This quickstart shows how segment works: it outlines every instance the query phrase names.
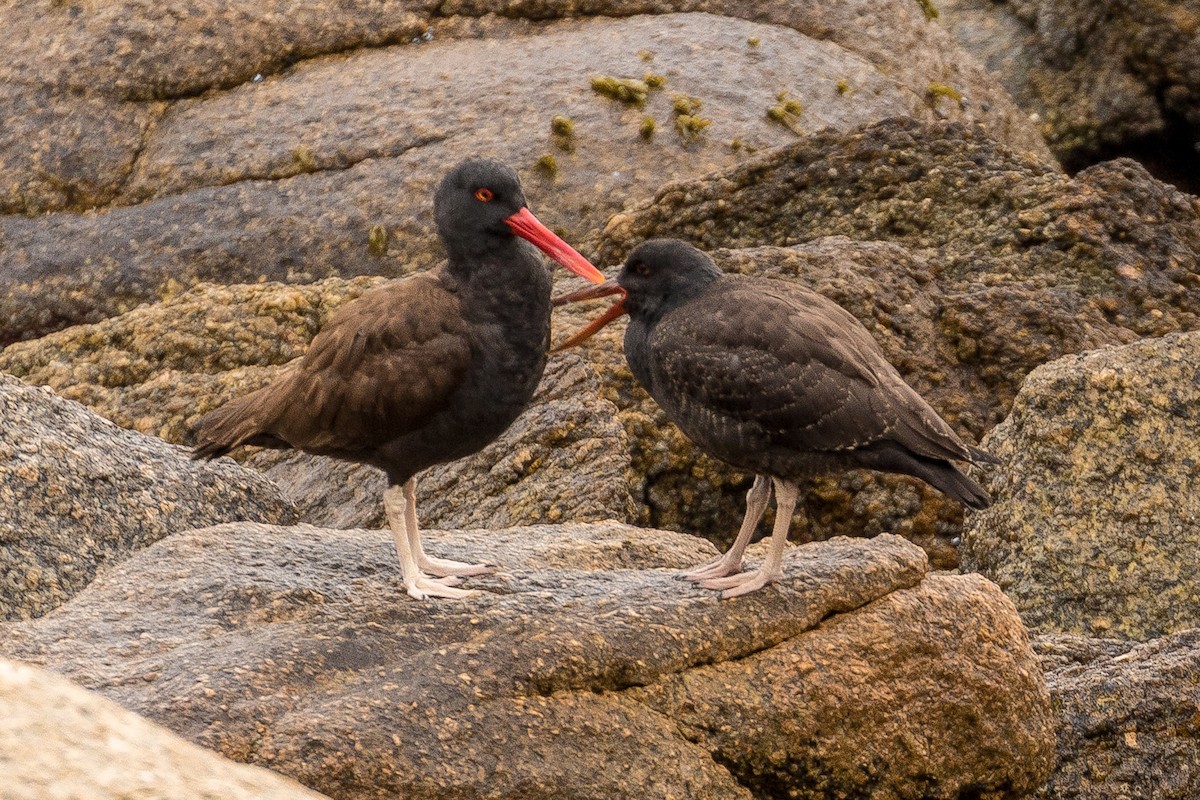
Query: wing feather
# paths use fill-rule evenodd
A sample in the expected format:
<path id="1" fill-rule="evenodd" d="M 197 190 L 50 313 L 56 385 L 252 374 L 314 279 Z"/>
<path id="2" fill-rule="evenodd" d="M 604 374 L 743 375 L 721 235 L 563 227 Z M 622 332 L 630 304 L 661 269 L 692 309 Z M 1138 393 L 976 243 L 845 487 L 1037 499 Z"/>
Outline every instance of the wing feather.
<path id="1" fill-rule="evenodd" d="M 676 421 L 694 438 L 704 432 L 688 429 L 687 418 L 702 407 L 707 429 L 735 429 L 758 442 L 805 451 L 837 452 L 888 438 L 929 457 L 970 460 L 970 451 L 929 405 L 901 377 L 885 359 L 871 335 L 853 316 L 825 297 L 798 286 L 775 281 L 727 279 L 719 291 L 703 295 L 686 306 L 686 313 L 669 313 L 653 331 L 650 350 L 655 354 L 655 374 L 668 405 L 674 403 Z"/>
<path id="2" fill-rule="evenodd" d="M 471 355 L 471 342 L 456 296 L 435 273 L 424 273 L 368 292 L 333 315 L 302 357 L 291 364 L 278 380 L 254 393 L 237 399 L 202 419 L 197 433 L 203 449 L 219 451 L 264 437 L 314 452 L 354 453 L 374 448 L 423 425 L 442 406 L 463 380 Z"/>

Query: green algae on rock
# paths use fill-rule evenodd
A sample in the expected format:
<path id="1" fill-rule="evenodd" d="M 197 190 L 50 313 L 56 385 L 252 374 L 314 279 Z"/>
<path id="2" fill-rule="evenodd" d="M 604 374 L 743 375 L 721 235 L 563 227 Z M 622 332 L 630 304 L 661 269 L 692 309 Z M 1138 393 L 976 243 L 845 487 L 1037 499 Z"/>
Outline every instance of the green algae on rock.
<path id="1" fill-rule="evenodd" d="M 389 238 L 389 234 L 386 227 L 379 225 L 374 225 L 369 229 L 368 236 L 368 252 L 372 255 L 377 256 L 381 256 L 387 253 Z"/>
<path id="2" fill-rule="evenodd" d="M 591 88 L 597 93 L 625 103 L 640 107 L 644 106 L 649 92 L 649 86 L 644 80 L 632 78 L 618 78 L 610 76 L 599 76 L 591 78 Z"/>

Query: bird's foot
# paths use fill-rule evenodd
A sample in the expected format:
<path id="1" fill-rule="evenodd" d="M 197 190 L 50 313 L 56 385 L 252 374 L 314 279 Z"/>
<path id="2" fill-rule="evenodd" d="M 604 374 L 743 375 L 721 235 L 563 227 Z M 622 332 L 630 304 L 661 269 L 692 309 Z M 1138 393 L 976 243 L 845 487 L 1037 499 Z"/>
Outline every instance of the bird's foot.
<path id="1" fill-rule="evenodd" d="M 677 576 L 681 580 L 697 582 L 716 578 L 720 578 L 740 573 L 742 565 L 740 561 L 734 562 L 728 560 L 723 556 L 695 568 L 690 571 Z"/>
<path id="2" fill-rule="evenodd" d="M 425 556 L 418 560 L 418 567 L 424 572 L 442 578 L 446 578 L 458 576 L 473 576 L 489 574 L 495 571 L 495 565 L 487 564 L 472 564 L 454 560 L 436 558 Z"/>
<path id="3" fill-rule="evenodd" d="M 432 597 L 455 599 L 470 597 L 479 593 L 477 590 L 468 590 L 456 588 L 447 584 L 443 579 L 433 578 L 427 575 L 421 574 L 411 580 L 405 580 L 407 593 L 415 599 L 422 600 Z"/>
<path id="4" fill-rule="evenodd" d="M 753 572 L 736 574 L 724 577 L 719 577 L 700 581 L 698 585 L 706 589 L 720 590 L 720 599 L 727 599 L 755 592 L 770 583 L 782 579 L 782 574 L 773 573 L 760 569 Z"/>

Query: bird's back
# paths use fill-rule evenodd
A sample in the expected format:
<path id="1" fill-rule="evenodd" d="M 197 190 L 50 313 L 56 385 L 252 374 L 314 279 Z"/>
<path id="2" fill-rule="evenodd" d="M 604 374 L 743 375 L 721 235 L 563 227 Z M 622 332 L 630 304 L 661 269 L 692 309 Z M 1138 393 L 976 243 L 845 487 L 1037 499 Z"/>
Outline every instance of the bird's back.
<path id="1" fill-rule="evenodd" d="M 792 479 L 840 468 L 860 466 L 916 475 L 972 506 L 986 503 L 986 494 L 966 478 L 960 487 L 950 473 L 961 475 L 949 460 L 971 461 L 982 454 L 963 443 L 946 422 L 902 378 L 888 362 L 866 329 L 848 312 L 821 295 L 796 285 L 767 279 L 724 276 L 686 304 L 667 313 L 655 326 L 631 324 L 625 346 L 631 369 L 672 420 L 704 450 L 742 469 Z"/>

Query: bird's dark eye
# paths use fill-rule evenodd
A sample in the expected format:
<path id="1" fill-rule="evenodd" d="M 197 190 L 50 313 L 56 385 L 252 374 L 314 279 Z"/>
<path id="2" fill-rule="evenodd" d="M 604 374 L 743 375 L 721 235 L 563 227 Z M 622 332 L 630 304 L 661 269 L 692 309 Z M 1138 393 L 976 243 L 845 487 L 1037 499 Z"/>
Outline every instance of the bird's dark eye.
<path id="1" fill-rule="evenodd" d="M 640 276 L 648 276 L 651 272 L 650 266 L 643 262 L 639 262 L 634 265 L 634 273 Z"/>
<path id="2" fill-rule="evenodd" d="M 481 202 L 489 202 L 494 198 L 494 194 L 492 190 L 485 187 L 481 187 L 474 192 L 474 197 Z"/>

